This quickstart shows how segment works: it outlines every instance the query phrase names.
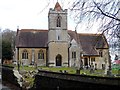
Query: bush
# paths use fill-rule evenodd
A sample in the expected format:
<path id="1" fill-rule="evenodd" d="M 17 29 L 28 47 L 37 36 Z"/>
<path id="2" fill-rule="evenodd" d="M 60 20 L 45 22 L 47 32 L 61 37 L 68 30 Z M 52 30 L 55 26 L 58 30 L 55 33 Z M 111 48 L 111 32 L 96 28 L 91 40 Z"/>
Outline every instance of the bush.
<path id="1" fill-rule="evenodd" d="M 119 70 L 120 68 L 120 64 L 113 64 L 112 67 L 112 69 Z"/>

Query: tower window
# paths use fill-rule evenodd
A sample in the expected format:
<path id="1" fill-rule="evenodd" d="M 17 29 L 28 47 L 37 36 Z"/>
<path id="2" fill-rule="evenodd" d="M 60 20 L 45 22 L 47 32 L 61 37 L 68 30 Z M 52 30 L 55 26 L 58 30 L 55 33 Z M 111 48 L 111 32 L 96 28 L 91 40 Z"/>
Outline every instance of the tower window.
<path id="1" fill-rule="evenodd" d="M 24 50 L 22 53 L 22 59 L 28 59 L 28 54 L 27 50 Z"/>
<path id="2" fill-rule="evenodd" d="M 58 16 L 56 22 L 56 27 L 61 27 L 61 18 L 62 17 Z"/>

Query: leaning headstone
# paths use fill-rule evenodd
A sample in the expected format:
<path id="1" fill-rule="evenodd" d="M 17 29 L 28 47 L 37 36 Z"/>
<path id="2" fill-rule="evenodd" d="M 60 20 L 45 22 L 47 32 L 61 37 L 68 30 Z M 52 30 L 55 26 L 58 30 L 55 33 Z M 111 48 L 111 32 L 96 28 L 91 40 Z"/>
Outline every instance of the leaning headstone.
<path id="1" fill-rule="evenodd" d="M 112 75 L 110 66 L 106 66 L 105 71 L 105 75 L 110 76 Z"/>
<path id="2" fill-rule="evenodd" d="M 110 70 L 107 70 L 107 76 L 111 76 L 111 74 Z"/>
<path id="3" fill-rule="evenodd" d="M 65 69 L 64 72 L 64 73 L 68 73 Z"/>
<path id="4" fill-rule="evenodd" d="M 63 73 L 62 70 L 59 70 L 60 73 Z"/>

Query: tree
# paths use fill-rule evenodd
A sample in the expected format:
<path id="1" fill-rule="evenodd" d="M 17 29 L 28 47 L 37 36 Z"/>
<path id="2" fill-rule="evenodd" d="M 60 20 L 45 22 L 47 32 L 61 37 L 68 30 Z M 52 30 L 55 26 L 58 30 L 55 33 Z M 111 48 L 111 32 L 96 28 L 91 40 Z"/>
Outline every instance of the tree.
<path id="1" fill-rule="evenodd" d="M 115 54 L 115 59 L 113 60 L 118 60 L 118 55 Z"/>
<path id="2" fill-rule="evenodd" d="M 91 27 L 97 23 L 100 23 L 97 26 L 99 31 L 103 33 L 102 34 L 106 35 L 107 39 L 107 40 L 111 40 L 115 38 L 114 37 L 120 38 L 120 32 L 119 34 L 120 28 L 120 1 L 118 0 L 75 0 L 73 3 L 72 7 L 70 9 L 76 22 L 77 22 L 77 24 L 84 22 L 87 22 L 86 28 L 91 29 Z M 107 71 L 107 67 L 105 71 L 105 72 L 110 73 L 111 68 L 109 65 L 109 69 Z M 110 62 L 110 58 L 109 61 Z M 110 65 L 110 63 L 108 64 Z"/>
<path id="3" fill-rule="evenodd" d="M 100 31 L 106 34 L 107 36 L 109 33 L 109 39 L 111 40 L 112 37 L 117 36 L 119 39 L 120 37 L 120 32 L 119 34 L 120 30 L 120 1 L 118 0 L 75 0 L 73 3 L 72 7 L 70 9 L 72 13 L 75 20 L 78 24 L 84 22 L 88 22 L 88 26 L 85 27 L 89 28 L 92 27 L 95 23 L 99 23 L 99 31 Z"/>
<path id="4" fill-rule="evenodd" d="M 2 64 L 4 60 L 9 60 L 13 59 L 13 53 L 14 55 L 13 51 L 14 53 L 15 43 L 15 38 L 16 32 L 9 29 L 6 29 L 2 31 Z"/>
<path id="5" fill-rule="evenodd" d="M 13 56 L 13 52 L 11 47 L 11 43 L 7 41 L 2 40 L 2 64 L 4 60 L 11 60 Z"/>
<path id="6" fill-rule="evenodd" d="M 16 35 L 15 37 L 16 33 L 16 32 L 9 29 L 5 29 L 4 31 L 3 29 L 2 36 L 2 40 L 11 42 L 12 48 L 16 47 L 15 46 L 15 39 Z"/>

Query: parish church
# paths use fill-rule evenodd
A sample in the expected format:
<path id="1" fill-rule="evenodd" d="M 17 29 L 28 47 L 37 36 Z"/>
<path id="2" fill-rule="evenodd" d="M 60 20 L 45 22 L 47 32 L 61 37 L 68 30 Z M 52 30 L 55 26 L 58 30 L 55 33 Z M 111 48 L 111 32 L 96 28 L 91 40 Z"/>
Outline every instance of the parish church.
<path id="1" fill-rule="evenodd" d="M 68 67 L 75 67 L 88 68 L 92 66 L 90 65 L 94 65 L 94 68 L 99 69 L 104 69 L 104 68 L 109 66 L 109 47 L 106 39 L 104 35 L 102 34 L 94 34 L 78 33 L 74 30 L 68 30 L 67 26 L 69 22 L 67 20 L 67 9 L 63 9 L 57 1 L 54 7 L 55 8 L 50 8 L 48 14 L 48 30 L 38 29 L 20 29 L 22 30 L 17 29 L 16 40 L 16 48 L 15 55 L 17 62 L 21 64 L 22 65 L 34 65 L 41 66 Z"/>

